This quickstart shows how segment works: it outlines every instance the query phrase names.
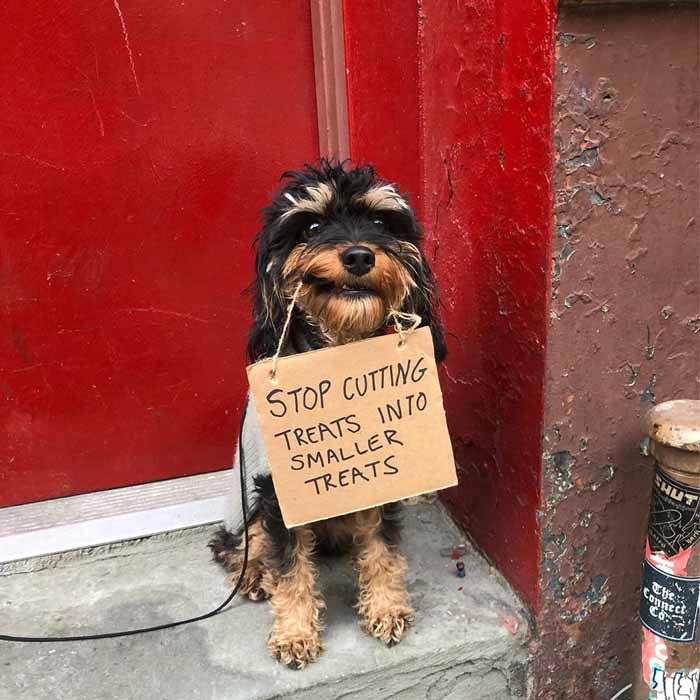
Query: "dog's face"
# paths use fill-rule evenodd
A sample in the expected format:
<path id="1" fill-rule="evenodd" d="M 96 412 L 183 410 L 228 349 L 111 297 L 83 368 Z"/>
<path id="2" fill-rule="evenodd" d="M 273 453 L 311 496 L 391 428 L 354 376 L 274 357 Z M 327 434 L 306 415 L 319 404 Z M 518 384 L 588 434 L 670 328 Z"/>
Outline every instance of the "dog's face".
<path id="1" fill-rule="evenodd" d="M 255 320 L 248 351 L 252 360 L 271 355 L 279 337 L 289 301 L 297 291 L 296 304 L 309 328 L 315 330 L 325 344 L 335 344 L 370 336 L 386 324 L 391 311 L 416 312 L 433 330 L 437 356 L 444 355 L 444 342 L 433 310 L 434 280 L 420 247 L 422 232 L 411 207 L 394 185 L 378 179 L 370 165 L 346 170 L 342 165 L 322 162 L 320 169 L 308 166 L 303 171 L 286 173 L 287 183 L 264 212 L 264 227 L 258 238 Z"/>

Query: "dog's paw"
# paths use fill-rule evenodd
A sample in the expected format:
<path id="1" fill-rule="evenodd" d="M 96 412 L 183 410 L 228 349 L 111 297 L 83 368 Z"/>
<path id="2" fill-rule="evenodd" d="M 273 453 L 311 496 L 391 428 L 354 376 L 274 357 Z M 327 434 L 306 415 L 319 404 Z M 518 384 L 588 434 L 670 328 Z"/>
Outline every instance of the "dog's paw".
<path id="1" fill-rule="evenodd" d="M 241 595 L 245 596 L 252 601 L 263 601 L 268 599 L 270 595 L 263 582 L 263 576 L 255 565 L 251 566 L 249 565 L 239 589 Z M 240 567 L 236 568 L 234 566 L 233 572 L 230 577 L 230 583 L 232 588 L 237 587 L 241 573 Z"/>
<path id="2" fill-rule="evenodd" d="M 401 641 L 407 629 L 413 624 L 415 619 L 413 610 L 408 607 L 399 607 L 374 615 L 376 616 L 366 618 L 361 624 L 363 631 L 385 643 L 389 647 L 393 646 Z"/>
<path id="3" fill-rule="evenodd" d="M 264 589 L 259 584 L 249 588 L 245 593 L 249 600 L 256 602 L 264 601 L 268 599 L 269 595 L 265 589 Z"/>
<path id="4" fill-rule="evenodd" d="M 271 636 L 267 643 L 268 648 L 274 657 L 279 661 L 290 668 L 300 670 L 317 659 L 322 654 L 322 645 L 319 637 L 311 637 L 307 638 L 301 637 L 294 639 L 281 639 Z"/>
<path id="5" fill-rule="evenodd" d="M 263 586 L 261 576 L 248 578 L 241 587 L 241 593 L 245 595 L 250 600 L 255 602 L 266 601 L 269 597 L 269 593 Z M 237 578 L 232 576 L 232 583 L 235 585 Z"/>

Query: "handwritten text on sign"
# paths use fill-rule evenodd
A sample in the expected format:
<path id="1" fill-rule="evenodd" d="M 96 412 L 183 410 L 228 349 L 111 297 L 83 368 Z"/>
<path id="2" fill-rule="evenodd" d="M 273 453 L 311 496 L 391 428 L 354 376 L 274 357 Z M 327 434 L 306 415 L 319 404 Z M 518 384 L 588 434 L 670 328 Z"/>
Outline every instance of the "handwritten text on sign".
<path id="1" fill-rule="evenodd" d="M 406 343 L 400 348 L 398 335 L 386 335 L 345 345 L 281 358 L 277 364 L 276 383 L 271 383 L 271 359 L 259 362 L 247 368 L 250 384 L 285 525 L 291 527 L 360 510 L 455 485 L 457 481 L 452 450 L 447 429 L 430 330 L 423 328 L 406 334 Z"/>

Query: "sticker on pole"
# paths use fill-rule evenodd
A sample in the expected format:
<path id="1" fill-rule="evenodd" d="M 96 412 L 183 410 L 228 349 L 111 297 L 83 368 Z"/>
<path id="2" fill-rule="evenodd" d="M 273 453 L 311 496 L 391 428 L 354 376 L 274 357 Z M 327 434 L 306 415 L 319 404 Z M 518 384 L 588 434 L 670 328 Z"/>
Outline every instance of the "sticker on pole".
<path id="1" fill-rule="evenodd" d="M 407 333 L 386 335 L 335 347 L 280 358 L 260 361 L 246 368 L 282 515 L 288 528 L 373 507 L 455 485 L 458 481 L 446 422 L 430 330 L 424 327 Z"/>
<path id="2" fill-rule="evenodd" d="M 696 626 L 700 602 L 700 578 L 679 577 L 663 572 L 645 560 L 640 612 L 640 620 L 647 629 L 663 639 L 678 642 L 693 643 L 696 638 Z"/>

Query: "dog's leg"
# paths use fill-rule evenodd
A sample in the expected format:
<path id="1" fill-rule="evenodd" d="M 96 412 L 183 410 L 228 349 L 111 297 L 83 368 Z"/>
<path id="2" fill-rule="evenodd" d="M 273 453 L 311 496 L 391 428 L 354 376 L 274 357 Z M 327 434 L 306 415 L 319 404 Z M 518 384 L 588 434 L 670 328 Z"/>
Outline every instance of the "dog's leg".
<path id="1" fill-rule="evenodd" d="M 311 526 L 306 526 L 290 530 L 285 527 L 271 475 L 256 480 L 256 489 L 263 528 L 267 537 L 263 560 L 264 564 L 263 585 L 270 594 L 270 601 L 275 617 L 273 628 L 268 641 L 268 647 L 273 655 L 284 664 L 294 668 L 302 668 L 319 656 L 322 650 L 320 638 L 321 628 L 320 614 L 324 604 L 316 588 L 317 568 L 314 561 L 315 537 Z"/>
<path id="2" fill-rule="evenodd" d="M 312 528 L 307 526 L 287 531 L 288 542 L 275 542 L 279 552 L 282 544 L 285 552 L 284 559 L 268 562 L 276 570 L 274 576 L 274 586 L 270 601 L 275 617 L 273 628 L 268 643 L 269 650 L 280 662 L 299 670 L 316 659 L 322 651 L 320 615 L 324 605 L 316 586 L 317 567 L 313 559 L 315 544 L 315 539 Z"/>
<path id="3" fill-rule="evenodd" d="M 264 575 L 263 556 L 266 549 L 267 534 L 262 527 L 259 517 L 249 523 L 249 545 L 248 560 L 245 576 L 239 591 L 253 601 L 263 600 L 269 597 L 270 583 Z M 244 556 L 245 543 L 242 535 L 238 536 L 221 527 L 209 543 L 214 555 L 214 559 L 231 573 L 231 584 L 235 586 L 240 576 Z"/>
<path id="4" fill-rule="evenodd" d="M 398 548 L 398 528 L 388 520 L 381 507 L 354 514 L 354 537 L 356 544 L 355 565 L 359 572 L 360 593 L 357 608 L 361 617 L 361 627 L 365 632 L 391 646 L 401 641 L 407 628 L 414 621 L 414 615 L 405 586 L 406 562 Z M 393 506 L 389 505 L 387 511 L 393 513 Z"/>

